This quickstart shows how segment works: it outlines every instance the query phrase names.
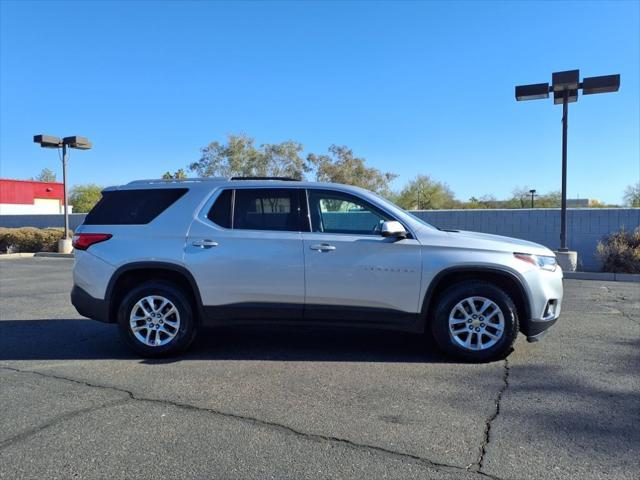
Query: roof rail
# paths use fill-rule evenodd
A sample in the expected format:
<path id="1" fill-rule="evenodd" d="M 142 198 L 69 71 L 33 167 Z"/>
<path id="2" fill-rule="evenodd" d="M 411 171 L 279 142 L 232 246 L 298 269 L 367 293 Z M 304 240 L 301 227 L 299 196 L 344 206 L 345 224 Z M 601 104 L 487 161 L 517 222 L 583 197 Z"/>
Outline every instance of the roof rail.
<path id="1" fill-rule="evenodd" d="M 164 179 L 160 178 L 152 179 L 147 179 L 135 180 L 128 183 L 129 184 L 134 184 L 157 183 L 170 183 L 175 182 L 179 183 L 184 182 L 198 182 L 225 181 L 230 179 L 227 177 L 197 177 L 195 178 L 173 179 Z"/>
<path id="2" fill-rule="evenodd" d="M 163 184 L 174 183 L 205 182 L 216 182 L 234 180 L 232 181 L 249 180 L 264 180 L 287 181 L 299 181 L 299 179 L 283 176 L 236 176 L 232 177 L 203 177 L 179 179 L 164 179 L 163 178 L 134 180 L 127 184 L 140 184 L 159 183 Z"/>
<path id="3" fill-rule="evenodd" d="M 235 176 L 230 178 L 230 180 L 269 180 L 290 181 L 299 181 L 299 179 L 283 176 Z"/>

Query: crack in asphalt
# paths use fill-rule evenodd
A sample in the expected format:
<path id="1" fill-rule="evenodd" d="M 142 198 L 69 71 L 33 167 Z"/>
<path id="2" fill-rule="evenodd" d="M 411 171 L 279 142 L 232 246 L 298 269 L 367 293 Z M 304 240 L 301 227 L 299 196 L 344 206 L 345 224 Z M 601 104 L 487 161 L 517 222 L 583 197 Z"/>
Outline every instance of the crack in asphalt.
<path id="1" fill-rule="evenodd" d="M 640 318 L 637 318 L 617 307 L 618 303 L 625 303 L 629 299 L 623 295 L 615 295 L 611 288 L 607 286 L 602 286 L 608 295 L 605 299 L 617 305 L 608 307 L 618 313 L 623 317 L 627 319 L 636 324 L 640 324 Z"/>
<path id="2" fill-rule="evenodd" d="M 631 321 L 636 324 L 640 324 L 640 319 L 635 318 L 630 314 L 618 308 L 612 307 L 611 308 L 618 313 L 623 317 Z"/>
<path id="3" fill-rule="evenodd" d="M 36 434 L 73 418 L 82 414 L 89 413 L 114 406 L 129 402 L 131 399 L 127 397 L 122 399 L 114 400 L 99 405 L 95 405 L 79 409 L 54 417 L 46 422 L 33 428 L 29 429 L 0 442 L 0 451 L 10 446 Z"/>
<path id="4" fill-rule="evenodd" d="M 484 434 L 482 442 L 479 449 L 480 450 L 478 458 L 475 462 L 466 467 L 467 470 L 487 475 L 486 473 L 482 472 L 483 465 L 489 443 L 491 439 L 491 432 L 492 422 L 497 418 L 500 413 L 500 406 L 503 395 L 509 386 L 509 379 L 510 369 L 508 359 L 505 358 L 502 380 L 503 384 L 498 393 L 495 400 L 495 409 L 493 413 L 485 422 Z"/>
<path id="5" fill-rule="evenodd" d="M 494 480 L 501 480 L 500 478 L 480 471 L 484 450 L 489 438 L 490 423 L 497 415 L 499 411 L 499 401 L 506 387 L 502 388 L 498 395 L 496 412 L 488 421 L 485 427 L 485 435 L 480 458 L 476 464 L 480 467 L 474 470 L 460 466 L 436 462 L 420 456 L 372 445 L 358 443 L 344 438 L 304 432 L 289 426 L 253 417 L 167 400 L 139 397 L 132 391 L 113 386 L 96 384 L 81 380 L 32 370 L 26 370 L 0 365 L 0 369 L 17 373 L 37 375 L 47 378 L 70 382 L 88 387 L 110 390 L 126 394 L 128 398 L 116 400 L 92 407 L 88 407 L 61 415 L 42 425 L 29 430 L 0 443 L 0 450 L 25 439 L 41 431 L 80 415 L 131 401 L 136 401 L 167 405 L 186 410 L 209 413 L 220 417 L 237 420 L 249 424 L 267 428 L 306 439 L 311 441 L 337 443 L 356 450 L 371 452 L 390 457 L 410 460 L 437 471 L 474 473 L 483 478 Z"/>
<path id="6" fill-rule="evenodd" d="M 616 294 L 610 286 L 603 285 L 599 288 L 604 291 L 592 294 L 591 299 L 598 303 L 602 303 L 605 308 L 614 313 L 618 314 L 637 325 L 640 325 L 640 318 L 625 311 L 618 307 L 618 305 L 627 303 L 630 299 L 622 294 Z"/>

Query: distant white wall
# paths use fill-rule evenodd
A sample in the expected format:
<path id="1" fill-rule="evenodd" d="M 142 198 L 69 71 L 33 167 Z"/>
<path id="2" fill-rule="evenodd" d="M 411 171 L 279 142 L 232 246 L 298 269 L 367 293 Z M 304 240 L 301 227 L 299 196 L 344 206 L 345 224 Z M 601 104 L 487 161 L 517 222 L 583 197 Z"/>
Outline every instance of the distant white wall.
<path id="1" fill-rule="evenodd" d="M 64 213 L 64 208 L 57 199 L 35 199 L 33 204 L 14 204 L 0 203 L 0 215 L 35 215 L 56 214 L 60 214 Z M 68 209 L 69 213 L 72 213 L 73 206 L 69 205 Z"/>

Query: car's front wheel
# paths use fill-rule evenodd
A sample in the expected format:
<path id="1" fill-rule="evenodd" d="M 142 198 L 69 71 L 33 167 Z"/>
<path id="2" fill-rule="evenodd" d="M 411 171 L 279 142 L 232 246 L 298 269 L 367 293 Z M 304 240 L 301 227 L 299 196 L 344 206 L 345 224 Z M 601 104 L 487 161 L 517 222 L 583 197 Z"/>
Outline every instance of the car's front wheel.
<path id="1" fill-rule="evenodd" d="M 118 313 L 118 321 L 121 334 L 127 343 L 138 353 L 146 357 L 160 357 L 174 355 L 182 352 L 187 349 L 195 337 L 196 331 L 196 324 L 191 304 L 188 299 L 178 287 L 168 283 L 151 281 L 140 285 L 129 292 L 122 299 Z"/>
<path id="2" fill-rule="evenodd" d="M 440 348 L 450 355 L 470 361 L 484 362 L 504 358 L 511 352 L 519 330 L 517 310 L 513 301 L 504 290 L 495 285 L 479 281 L 470 281 L 457 284 L 446 290 L 440 298 L 431 322 L 431 329 L 435 340 Z"/>

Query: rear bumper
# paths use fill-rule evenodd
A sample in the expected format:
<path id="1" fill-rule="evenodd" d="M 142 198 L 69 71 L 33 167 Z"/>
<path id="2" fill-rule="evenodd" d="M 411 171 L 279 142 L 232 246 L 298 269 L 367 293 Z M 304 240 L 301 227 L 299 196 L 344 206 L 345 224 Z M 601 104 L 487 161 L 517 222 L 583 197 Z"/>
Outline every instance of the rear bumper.
<path id="1" fill-rule="evenodd" d="M 111 323 L 109 316 L 109 312 L 108 303 L 104 300 L 95 298 L 90 295 L 84 290 L 76 285 L 73 286 L 71 293 L 71 302 L 79 314 L 88 318 L 107 323 Z"/>

